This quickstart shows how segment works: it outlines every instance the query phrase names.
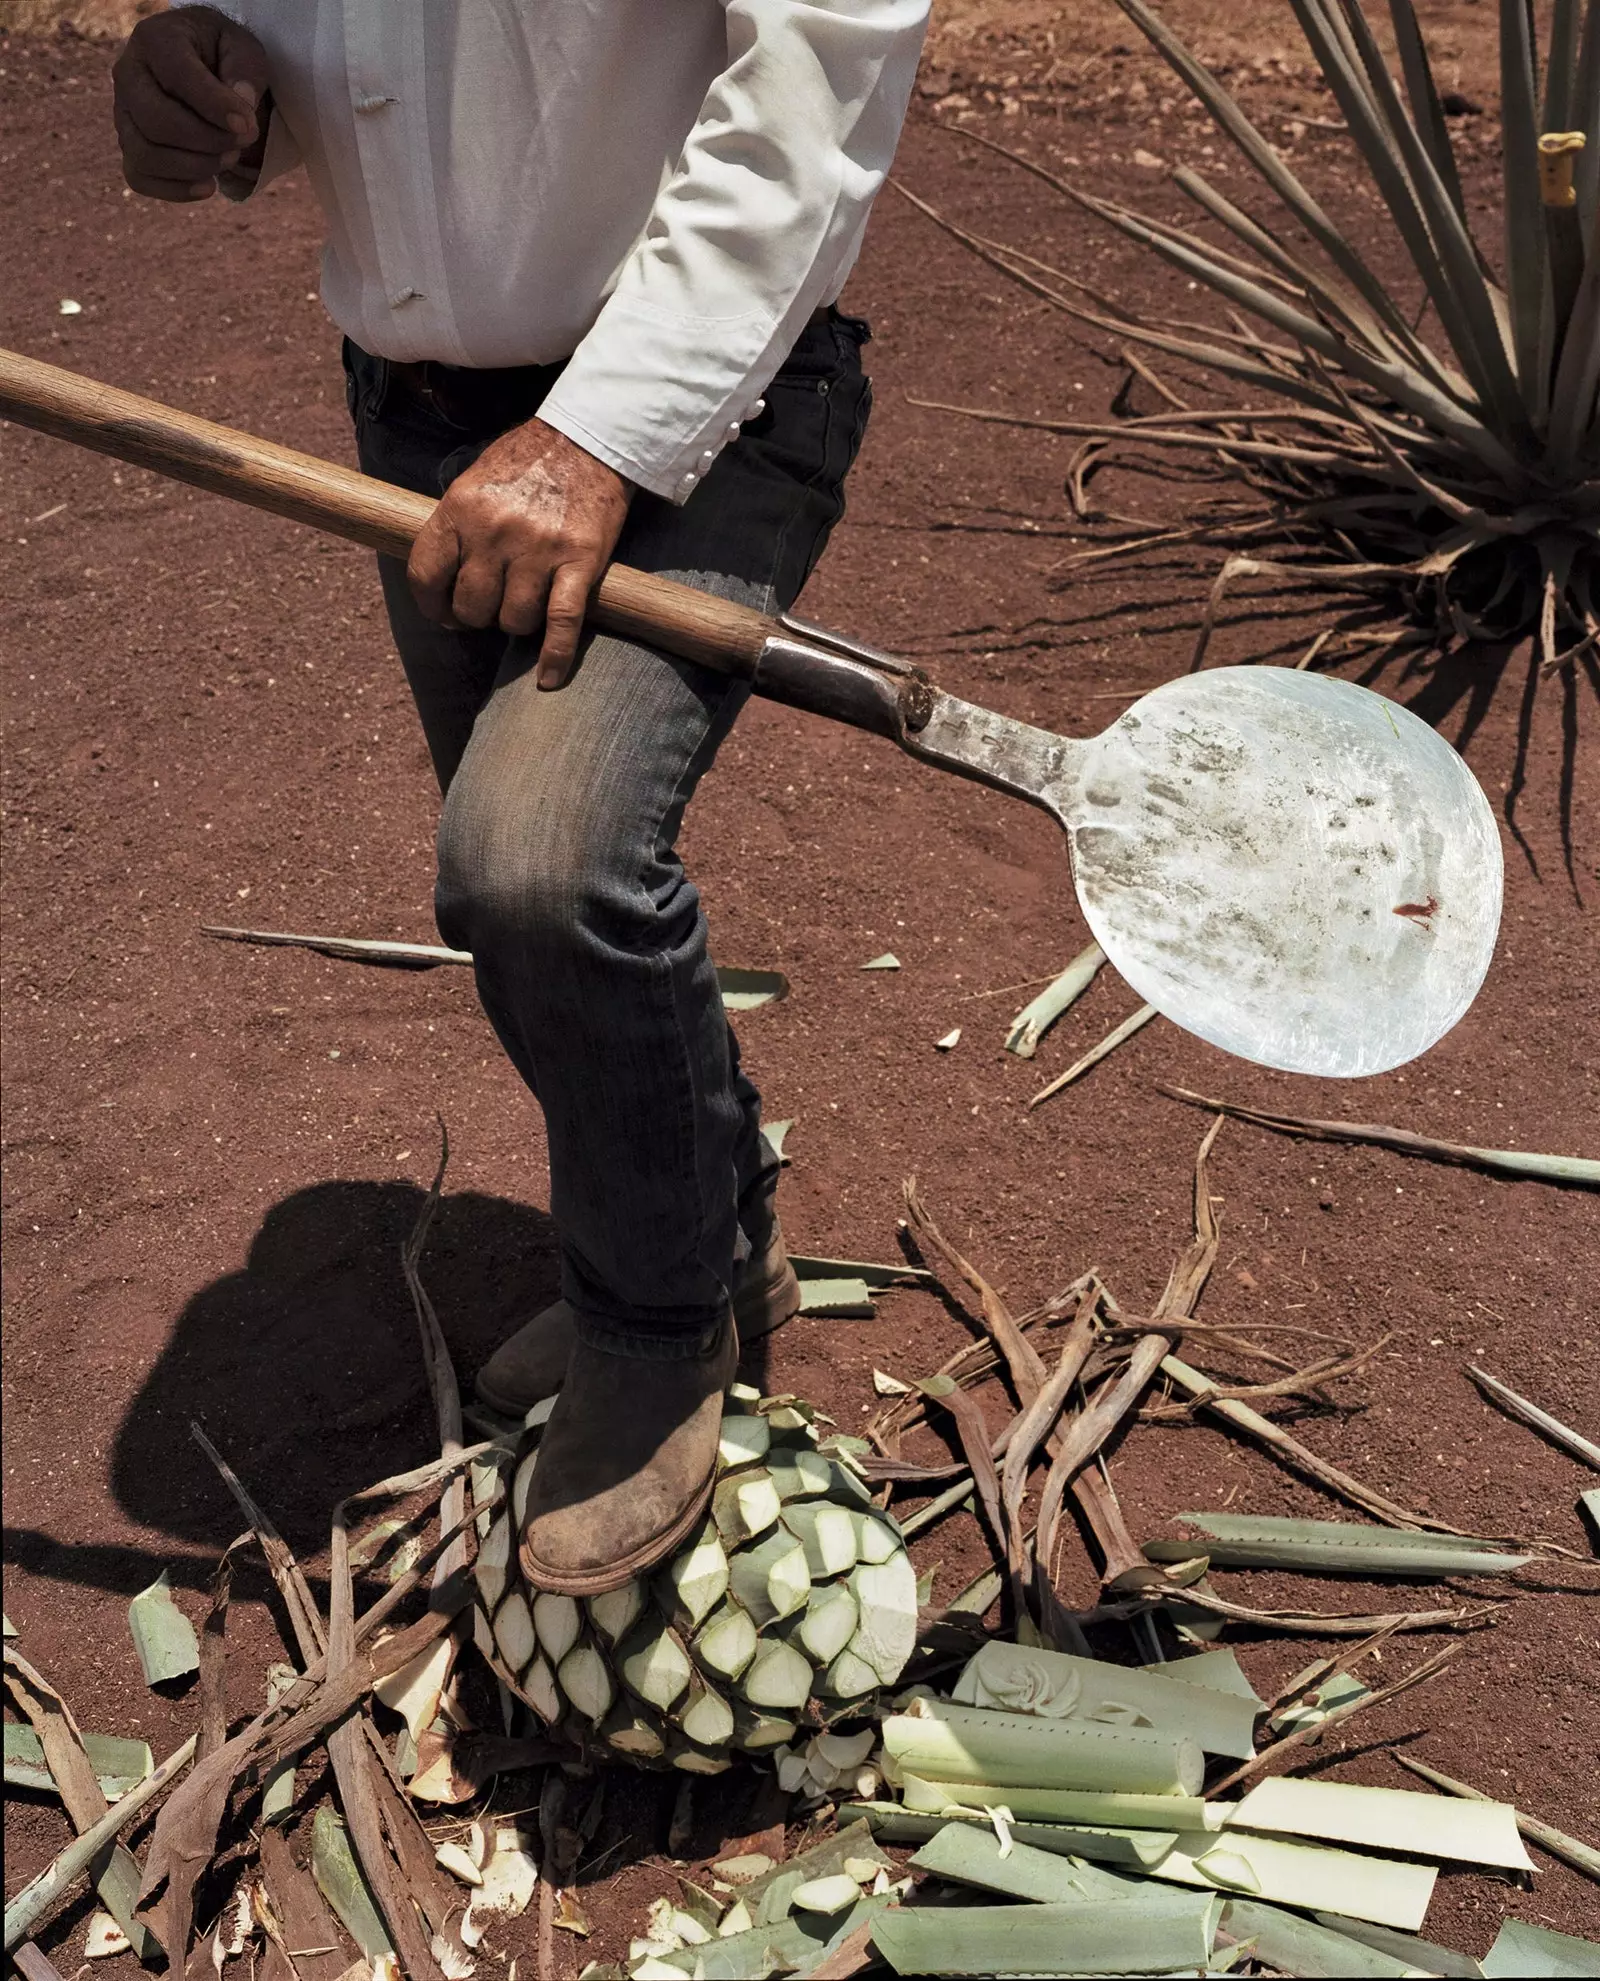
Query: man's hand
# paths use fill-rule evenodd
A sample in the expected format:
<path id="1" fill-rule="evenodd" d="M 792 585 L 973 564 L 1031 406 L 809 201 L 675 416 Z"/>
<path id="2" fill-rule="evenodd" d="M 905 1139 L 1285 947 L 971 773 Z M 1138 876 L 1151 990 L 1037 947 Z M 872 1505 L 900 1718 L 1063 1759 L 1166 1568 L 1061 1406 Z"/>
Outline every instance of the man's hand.
<path id="1" fill-rule="evenodd" d="M 255 36 L 210 7 L 196 6 L 155 13 L 138 22 L 114 67 L 114 117 L 128 186 L 145 196 L 181 202 L 206 198 L 216 191 L 218 178 L 242 164 L 258 163 L 263 136 L 256 112 L 268 85 L 267 54 Z"/>
<path id="2" fill-rule="evenodd" d="M 535 419 L 502 435 L 449 488 L 415 541 L 408 564 L 409 581 L 423 613 L 436 621 L 482 629 L 496 623 L 507 634 L 531 636 L 543 622 L 543 639 L 537 663 L 537 685 L 548 690 L 562 686 L 574 663 L 589 594 L 611 557 L 628 511 L 634 486 L 553 427 Z"/>

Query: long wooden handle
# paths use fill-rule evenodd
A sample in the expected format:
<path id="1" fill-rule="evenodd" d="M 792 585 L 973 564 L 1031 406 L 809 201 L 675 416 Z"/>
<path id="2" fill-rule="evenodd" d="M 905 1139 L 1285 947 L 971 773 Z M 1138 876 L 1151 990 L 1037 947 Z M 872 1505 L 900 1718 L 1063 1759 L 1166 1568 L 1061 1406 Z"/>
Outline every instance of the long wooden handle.
<path id="1" fill-rule="evenodd" d="M 29 427 L 403 558 L 436 504 L 431 499 L 14 352 L 0 348 L 0 414 Z M 624 565 L 610 565 L 590 599 L 590 619 L 604 631 L 642 640 L 723 672 L 752 679 L 769 639 L 781 632 L 776 622 L 752 610 Z"/>

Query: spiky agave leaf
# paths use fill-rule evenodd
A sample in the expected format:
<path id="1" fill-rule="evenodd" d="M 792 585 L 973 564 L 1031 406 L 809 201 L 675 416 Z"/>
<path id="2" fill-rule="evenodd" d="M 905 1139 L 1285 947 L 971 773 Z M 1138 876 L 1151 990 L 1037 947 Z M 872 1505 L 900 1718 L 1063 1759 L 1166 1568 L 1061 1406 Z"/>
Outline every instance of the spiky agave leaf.
<path id="1" fill-rule="evenodd" d="M 1196 362 L 1250 388 L 1253 410 L 1157 415 L 1112 423 L 1025 420 L 1092 439 L 1207 452 L 1260 490 L 1297 560 L 1291 567 L 1261 559 L 1255 568 L 1400 605 L 1435 643 L 1537 634 L 1546 664 L 1600 642 L 1600 3 L 1563 0 L 1553 18 L 1542 115 L 1533 80 L 1538 66 L 1526 0 L 1499 0 L 1504 198 L 1503 284 L 1470 228 L 1459 169 L 1412 0 L 1389 0 L 1402 85 L 1391 74 L 1360 0 L 1289 0 L 1427 298 L 1447 348 L 1430 348 L 1397 298 L 1237 103 L 1147 0 L 1117 0 L 1330 264 L 1182 167 L 1174 182 L 1233 237 L 1232 250 L 1077 187 L 973 131 L 962 137 L 999 151 L 1223 299 L 1235 313 L 1233 331 L 1138 318 L 1030 255 L 950 227 L 979 256 L 1065 313 L 1119 337 Z M 1276 337 L 1251 337 L 1238 311 L 1271 325 Z M 1191 533 L 1227 544 L 1231 529 L 1221 524 Z M 1260 409 L 1260 392 L 1287 402 L 1280 413 Z M 1245 520 L 1254 547 L 1271 526 Z M 1325 550 L 1308 541 L 1308 528 L 1327 532 Z"/>

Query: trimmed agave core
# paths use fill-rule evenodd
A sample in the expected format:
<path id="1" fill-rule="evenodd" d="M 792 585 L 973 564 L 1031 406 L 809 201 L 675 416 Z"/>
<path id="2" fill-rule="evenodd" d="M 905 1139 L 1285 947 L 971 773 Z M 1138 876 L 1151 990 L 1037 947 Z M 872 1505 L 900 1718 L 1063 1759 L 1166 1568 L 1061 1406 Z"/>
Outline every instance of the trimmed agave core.
<path id="1" fill-rule="evenodd" d="M 655 1571 L 605 1595 L 581 1600 L 526 1588 L 515 1551 L 546 1412 L 492 1468 L 474 1469 L 474 1494 L 484 1503 L 503 1479 L 507 1495 L 497 1511 L 479 1515 L 479 1635 L 489 1635 L 500 1675 L 539 1718 L 635 1763 L 709 1774 L 726 1770 L 735 1751 L 758 1752 L 788 1743 L 801 1727 L 870 1712 L 877 1689 L 897 1681 L 914 1647 L 917 1612 L 916 1577 L 897 1523 L 874 1505 L 845 1440 L 821 1437 L 809 1405 L 739 1387 L 722 1421 L 717 1477 L 708 1516 L 699 1532 Z"/>

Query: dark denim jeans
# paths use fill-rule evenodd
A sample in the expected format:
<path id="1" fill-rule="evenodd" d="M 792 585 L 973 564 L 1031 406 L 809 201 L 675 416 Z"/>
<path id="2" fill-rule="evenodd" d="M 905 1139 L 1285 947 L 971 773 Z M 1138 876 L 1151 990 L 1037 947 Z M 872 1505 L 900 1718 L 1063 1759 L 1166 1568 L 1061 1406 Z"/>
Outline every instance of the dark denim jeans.
<path id="1" fill-rule="evenodd" d="M 590 635 L 570 682 L 555 693 L 534 688 L 535 643 L 494 632 L 445 631 L 419 615 L 398 560 L 379 558 L 390 621 L 445 795 L 438 842 L 437 920 L 445 941 L 472 952 L 480 998 L 500 1040 L 544 1110 L 564 1288 L 589 1341 L 647 1356 L 697 1353 L 726 1315 L 735 1268 L 765 1224 L 778 1166 L 759 1133 L 759 1095 L 745 1074 L 718 992 L 700 899 L 675 850 L 684 809 L 749 694 L 745 686 L 697 665 L 606 635 Z M 765 395 L 767 409 L 726 448 L 682 508 L 644 493 L 636 498 L 616 554 L 621 561 L 765 610 L 787 609 L 801 589 L 843 508 L 843 484 L 868 418 L 871 392 L 859 362 L 867 325 L 836 312 L 809 327 Z M 498 433 L 532 416 L 560 367 L 471 376 L 451 398 L 452 415 L 393 386 L 387 363 L 346 344 L 346 371 L 362 466 L 367 473 L 436 497 Z"/>

